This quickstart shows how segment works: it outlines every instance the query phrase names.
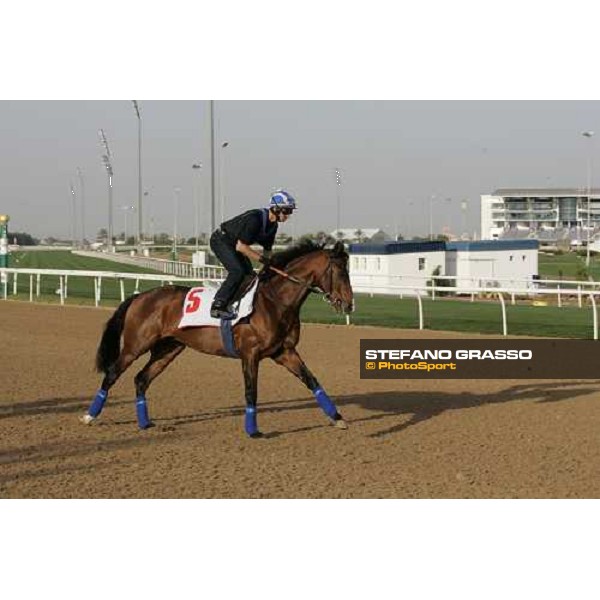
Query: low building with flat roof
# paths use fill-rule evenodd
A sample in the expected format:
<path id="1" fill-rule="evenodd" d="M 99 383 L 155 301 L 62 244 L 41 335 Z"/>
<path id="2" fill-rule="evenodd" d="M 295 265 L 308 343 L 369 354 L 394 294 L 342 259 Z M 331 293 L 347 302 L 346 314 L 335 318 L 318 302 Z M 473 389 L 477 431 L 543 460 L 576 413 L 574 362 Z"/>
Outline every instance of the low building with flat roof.
<path id="1" fill-rule="evenodd" d="M 353 244 L 349 245 L 351 282 L 355 291 L 378 294 L 416 295 L 416 288 L 424 288 L 435 276 L 453 276 L 456 283 L 447 283 L 468 293 L 471 288 L 485 286 L 489 288 L 506 287 L 520 291 L 530 289 L 538 274 L 538 257 L 539 241 L 531 239 L 518 240 L 490 240 L 455 242 L 432 241 Z"/>

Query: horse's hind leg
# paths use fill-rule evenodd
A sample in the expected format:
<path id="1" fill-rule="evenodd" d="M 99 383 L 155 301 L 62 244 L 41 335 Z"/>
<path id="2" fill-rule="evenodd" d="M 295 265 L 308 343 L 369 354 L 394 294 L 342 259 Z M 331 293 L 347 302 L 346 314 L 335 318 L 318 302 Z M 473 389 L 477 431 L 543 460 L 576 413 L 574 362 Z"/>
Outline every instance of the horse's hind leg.
<path id="1" fill-rule="evenodd" d="M 93 400 L 88 411 L 80 420 L 86 424 L 91 424 L 100 414 L 106 401 L 110 389 L 138 356 L 132 352 L 128 352 L 124 349 L 117 360 L 108 368 L 104 377 L 100 388 Z"/>
<path id="2" fill-rule="evenodd" d="M 149 361 L 139 373 L 135 376 L 136 396 L 136 410 L 139 428 L 144 429 L 154 426 L 148 415 L 145 393 L 151 383 L 182 351 L 186 346 L 172 338 L 164 338 L 156 343 L 151 349 L 151 355 Z"/>
<path id="3" fill-rule="evenodd" d="M 335 405 L 320 385 L 315 377 L 307 367 L 295 349 L 290 348 L 271 358 L 276 362 L 285 367 L 293 374 L 300 379 L 313 394 L 319 405 L 323 411 L 331 420 L 334 425 L 341 429 L 346 429 L 347 425 L 338 411 Z"/>

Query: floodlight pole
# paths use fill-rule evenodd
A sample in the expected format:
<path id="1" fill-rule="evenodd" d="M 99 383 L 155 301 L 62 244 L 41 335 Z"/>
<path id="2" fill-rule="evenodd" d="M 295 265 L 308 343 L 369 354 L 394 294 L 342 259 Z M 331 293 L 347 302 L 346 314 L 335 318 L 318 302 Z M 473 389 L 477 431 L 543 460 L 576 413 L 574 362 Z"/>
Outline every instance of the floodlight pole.
<path id="1" fill-rule="evenodd" d="M 218 158 L 219 163 L 218 168 L 218 182 L 220 201 L 220 221 L 224 222 L 226 217 L 225 214 L 225 205 L 226 201 L 224 189 L 225 188 L 224 181 L 224 153 L 221 151 L 228 147 L 229 142 L 225 141 L 221 143 Z"/>
<path id="2" fill-rule="evenodd" d="M 339 168 L 335 168 L 336 184 L 336 228 L 339 233 L 341 226 L 341 176 Z"/>
<path id="3" fill-rule="evenodd" d="M 138 232 L 137 230 L 138 253 L 141 257 L 142 253 L 143 230 L 142 197 L 142 172 L 141 151 L 142 129 L 142 122 L 138 104 L 136 100 L 132 100 L 138 121 L 138 208 Z"/>
<path id="4" fill-rule="evenodd" d="M 210 142 L 211 164 L 211 219 L 210 223 L 211 229 L 210 234 L 214 231 L 216 226 L 215 219 L 215 151 L 214 147 L 215 143 L 214 132 L 214 100 L 209 100 L 210 124 Z"/>
<path id="5" fill-rule="evenodd" d="M 429 240 L 432 241 L 433 239 L 433 219 L 432 215 L 433 205 L 433 201 L 435 198 L 435 194 L 432 194 L 429 199 Z"/>
<path id="6" fill-rule="evenodd" d="M 592 145 L 592 139 L 594 135 L 594 131 L 582 131 L 582 136 L 590 140 L 587 163 L 587 229 L 586 260 L 586 267 L 589 267 L 590 263 L 590 233 L 591 219 L 590 215 L 591 187 L 591 177 L 592 155 L 593 146 Z"/>
<path id="7" fill-rule="evenodd" d="M 81 192 L 81 207 L 80 211 L 81 227 L 81 244 L 83 248 L 85 241 L 85 191 L 83 175 L 81 169 L 77 166 L 78 179 L 79 177 Z"/>
<path id="8" fill-rule="evenodd" d="M 105 152 L 102 158 L 108 177 L 108 215 L 107 248 L 108 253 L 112 251 L 113 233 L 113 187 L 112 183 L 113 173 L 112 165 L 110 159 L 111 156 L 107 140 L 103 130 L 101 128 L 98 133 Z"/>
<path id="9" fill-rule="evenodd" d="M 173 239 L 172 256 L 172 260 L 175 261 L 178 259 L 177 248 L 177 234 L 178 218 L 179 198 L 180 188 L 175 186 L 174 191 L 174 222 Z"/>
<path id="10" fill-rule="evenodd" d="M 72 180 L 70 183 L 70 188 L 72 200 L 71 219 L 71 230 L 72 244 L 72 248 L 75 249 L 76 245 L 76 196 L 73 185 Z"/>
<path id="11" fill-rule="evenodd" d="M 193 175 L 192 182 L 192 191 L 194 203 L 195 211 L 194 231 L 195 239 L 195 245 L 196 253 L 199 249 L 199 216 L 200 210 L 199 203 L 199 195 L 195 180 L 196 179 Z M 199 162 L 192 165 L 193 173 L 198 172 L 200 175 L 203 163 Z"/>

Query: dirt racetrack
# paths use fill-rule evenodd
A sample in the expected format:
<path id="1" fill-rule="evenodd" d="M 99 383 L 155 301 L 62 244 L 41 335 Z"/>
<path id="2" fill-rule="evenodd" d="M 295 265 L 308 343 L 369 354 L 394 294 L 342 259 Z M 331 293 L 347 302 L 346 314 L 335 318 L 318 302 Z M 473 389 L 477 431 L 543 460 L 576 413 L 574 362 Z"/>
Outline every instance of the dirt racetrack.
<path id="1" fill-rule="evenodd" d="M 600 497 L 600 382 L 502 381 L 360 380 L 358 374 L 359 338 L 459 337 L 459 334 L 316 325 L 304 325 L 299 350 L 350 425 L 346 432 L 330 427 L 310 393 L 284 369 L 268 361 L 262 362 L 259 378 L 259 426 L 267 437 L 259 440 L 247 439 L 243 431 L 243 388 L 239 361 L 185 351 L 149 389 L 149 413 L 158 426 L 148 431 L 138 431 L 135 418 L 133 379 L 142 362 L 135 363 L 114 388 L 99 422 L 87 428 L 79 422 L 101 380 L 92 368 L 102 326 L 110 314 L 108 310 L 1 302 L 0 497 L 7 498 L 531 498 Z"/>

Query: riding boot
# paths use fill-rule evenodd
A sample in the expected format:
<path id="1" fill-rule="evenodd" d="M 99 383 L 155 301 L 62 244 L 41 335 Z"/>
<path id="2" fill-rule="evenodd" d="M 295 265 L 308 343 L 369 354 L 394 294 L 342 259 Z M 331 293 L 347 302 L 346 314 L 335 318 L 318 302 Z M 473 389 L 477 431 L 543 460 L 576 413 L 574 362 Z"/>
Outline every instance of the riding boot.
<path id="1" fill-rule="evenodd" d="M 215 299 L 211 306 L 210 314 L 212 318 L 229 320 L 235 318 L 236 315 L 230 310 L 227 303 L 219 299 Z"/>

